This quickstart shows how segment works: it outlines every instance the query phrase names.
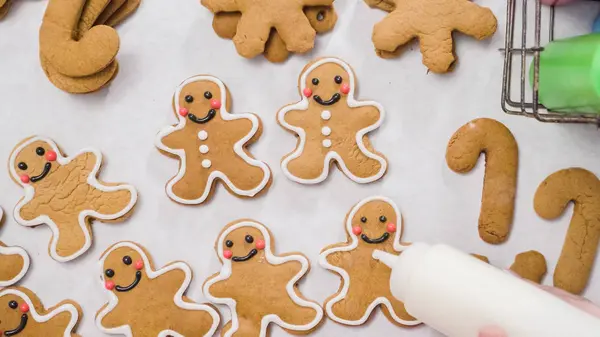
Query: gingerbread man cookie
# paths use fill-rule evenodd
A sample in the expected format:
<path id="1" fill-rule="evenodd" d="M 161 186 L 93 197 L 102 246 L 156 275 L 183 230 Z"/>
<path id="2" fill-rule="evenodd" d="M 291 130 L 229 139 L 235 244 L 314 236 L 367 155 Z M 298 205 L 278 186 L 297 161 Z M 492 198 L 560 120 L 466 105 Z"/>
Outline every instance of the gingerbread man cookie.
<path id="1" fill-rule="evenodd" d="M 225 12 L 241 12 L 242 16 L 237 27 L 237 32 L 233 39 L 238 52 L 242 57 L 252 58 L 264 52 L 271 30 L 275 29 L 285 44 L 288 51 L 302 53 L 309 51 L 314 47 L 316 33 L 302 9 L 307 6 L 331 6 L 334 0 L 298 0 L 294 1 L 284 0 L 201 0 L 202 4 L 214 13 Z"/>
<path id="2" fill-rule="evenodd" d="M 78 304 L 72 301 L 67 300 L 50 309 L 45 309 L 40 301 L 34 293 L 27 289 L 14 287 L 16 288 L 6 288 L 0 292 L 0 331 L 3 331 L 3 336 L 34 337 L 44 336 L 47 337 L 79 337 L 73 332 L 77 325 L 80 317 L 81 310 Z"/>
<path id="3" fill-rule="evenodd" d="M 229 111 L 230 102 L 229 93 L 223 82 L 212 76 L 201 75 L 189 78 L 180 85 L 176 91 L 173 103 L 176 115 L 179 121 L 176 125 L 163 128 L 158 134 L 154 145 L 162 152 L 181 161 L 178 174 L 167 183 L 166 192 L 171 199 L 182 204 L 201 204 L 209 199 L 216 181 L 220 180 L 232 194 L 242 197 L 252 197 L 267 189 L 271 180 L 271 173 L 267 164 L 252 157 L 246 147 L 258 139 L 262 131 L 260 119 L 252 113 L 232 114 Z"/>
<path id="4" fill-rule="evenodd" d="M 397 255 L 405 248 L 400 242 L 402 231 L 402 217 L 396 205 L 389 199 L 385 197 L 375 196 L 363 200 L 353 207 L 346 219 L 345 224 L 348 240 L 347 242 L 332 245 L 324 249 L 320 255 L 319 262 L 322 267 L 340 275 L 342 283 L 338 292 L 330 297 L 324 305 L 328 317 L 336 322 L 347 325 L 361 325 L 365 323 L 376 308 L 380 305 L 384 314 L 391 322 L 401 326 L 414 326 L 421 323 L 407 313 L 403 303 L 394 298 L 390 292 L 389 281 L 391 270 L 382 263 L 372 258 L 373 250 L 380 250 Z"/>
<path id="5" fill-rule="evenodd" d="M 369 183 L 380 179 L 387 171 L 387 160 L 383 155 L 375 151 L 371 145 L 367 134 L 376 129 L 382 124 L 385 112 L 381 104 L 371 101 L 355 101 L 354 94 L 356 83 L 354 73 L 348 64 L 336 58 L 322 58 L 308 65 L 301 75 L 299 89 L 304 98 L 299 102 L 282 108 L 277 115 L 278 124 L 298 136 L 297 148 L 281 160 L 281 166 L 286 177 L 296 182 L 304 184 L 316 184 L 326 180 L 332 162 L 336 163 L 346 176 L 358 183 Z"/>
<path id="6" fill-rule="evenodd" d="M 132 210 L 137 200 L 137 191 L 130 185 L 125 184 L 103 183 L 97 179 L 102 160 L 102 154 L 96 149 L 84 149 L 72 157 L 63 156 L 58 147 L 51 139 L 35 136 L 24 140 L 12 151 L 9 162 L 9 168 L 12 179 L 24 188 L 25 196 L 19 201 L 14 210 L 14 217 L 19 224 L 29 227 L 45 224 L 52 229 L 52 237 L 49 249 L 50 256 L 60 262 L 70 261 L 78 257 L 90 248 L 92 242 L 91 223 L 93 219 L 111 222 L 125 219 Z"/>
<path id="7" fill-rule="evenodd" d="M 172 336 L 177 337 L 212 336 L 218 327 L 220 319 L 217 311 L 209 305 L 196 303 L 184 295 L 192 279 L 192 271 L 185 262 L 174 262 L 156 271 L 148 254 L 144 248 L 132 242 L 120 242 L 110 247 L 102 256 L 100 260 L 102 282 L 111 300 L 102 307 L 95 317 L 97 326 L 103 333 L 124 335 L 128 337 L 139 336 Z"/>
<path id="8" fill-rule="evenodd" d="M 216 243 L 216 251 L 223 264 L 221 271 L 208 279 L 203 286 L 204 295 L 212 302 L 227 305 L 231 311 L 231 320 L 223 327 L 222 336 L 227 337 L 233 336 L 264 337 L 268 335 L 268 324 L 273 323 L 294 334 L 306 334 L 315 329 L 322 320 L 323 310 L 317 303 L 304 299 L 296 284 L 309 270 L 309 261 L 304 255 L 293 253 L 277 256 L 271 251 L 274 244 L 271 234 L 265 226 L 252 220 L 241 220 L 226 226 Z"/>
<path id="9" fill-rule="evenodd" d="M 29 257 L 25 250 L 19 247 L 9 247 L 0 241 L 0 287 L 7 287 L 14 284 L 23 278 L 23 276 L 27 273 L 30 263 Z M 0 221 L 3 216 L 3 211 L 0 207 Z"/>

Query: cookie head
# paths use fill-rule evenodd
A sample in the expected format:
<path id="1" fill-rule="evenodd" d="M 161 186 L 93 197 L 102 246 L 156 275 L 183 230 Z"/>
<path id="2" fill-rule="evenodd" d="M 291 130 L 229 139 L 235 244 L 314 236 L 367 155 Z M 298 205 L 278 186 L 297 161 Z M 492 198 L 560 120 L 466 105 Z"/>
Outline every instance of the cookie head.
<path id="1" fill-rule="evenodd" d="M 129 247 L 120 247 L 110 252 L 103 262 L 103 273 L 102 277 L 104 281 L 105 288 L 117 294 L 127 292 L 134 291 L 146 276 L 145 264 L 146 264 L 144 257 L 136 250 Z"/>
<path id="2" fill-rule="evenodd" d="M 234 263 L 245 263 L 264 259 L 264 250 L 266 246 L 265 238 L 262 232 L 257 228 L 246 226 L 237 228 L 226 234 L 221 236 L 221 242 L 222 248 L 221 255 L 222 259 L 230 260 Z"/>
<path id="3" fill-rule="evenodd" d="M 323 107 L 333 106 L 342 100 L 343 96 L 348 95 L 351 90 L 351 76 L 344 66 L 335 62 L 329 62 L 321 64 L 315 67 L 319 62 L 308 67 L 304 77 L 303 90 L 303 95 Z"/>
<path id="4" fill-rule="evenodd" d="M 58 155 L 52 145 L 42 140 L 38 139 L 22 144 L 16 148 L 11 156 L 11 164 L 13 171 L 14 179 L 25 184 L 35 184 L 41 182 L 53 173 L 59 166 L 57 159 Z"/>
<path id="5" fill-rule="evenodd" d="M 175 95 L 175 104 L 177 108 L 177 113 L 190 121 L 194 124 L 202 125 L 208 123 L 216 117 L 225 102 L 224 94 L 219 85 L 215 82 L 210 80 L 209 77 L 198 76 L 195 81 L 194 78 L 185 81 Z"/>
<path id="6" fill-rule="evenodd" d="M 382 200 L 371 200 L 358 208 L 350 220 L 350 234 L 358 238 L 359 244 L 373 246 L 393 241 L 398 230 L 397 224 L 399 220 L 396 210 L 392 205 Z"/>
<path id="7" fill-rule="evenodd" d="M 0 297 L 0 331 L 3 331 L 3 336 L 15 336 L 25 330 L 30 319 L 30 305 L 22 298 L 12 293 L 8 293 Z"/>

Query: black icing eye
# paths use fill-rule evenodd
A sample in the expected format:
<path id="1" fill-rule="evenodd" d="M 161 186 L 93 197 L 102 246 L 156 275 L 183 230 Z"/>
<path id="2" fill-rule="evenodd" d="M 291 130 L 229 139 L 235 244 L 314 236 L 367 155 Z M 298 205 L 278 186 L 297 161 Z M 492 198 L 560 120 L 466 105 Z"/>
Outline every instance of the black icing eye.
<path id="1" fill-rule="evenodd" d="M 194 101 L 194 97 L 190 95 L 186 95 L 185 97 L 185 101 L 188 103 L 192 103 Z"/>
<path id="2" fill-rule="evenodd" d="M 362 223 L 366 223 L 367 222 L 367 218 L 363 216 L 363 218 L 362 216 L 360 220 Z"/>
<path id="3" fill-rule="evenodd" d="M 11 309 L 17 309 L 18 307 L 18 303 L 15 301 L 13 300 L 8 303 L 8 304 Z"/>
<path id="4" fill-rule="evenodd" d="M 314 85 L 318 85 L 319 83 L 319 79 L 317 78 L 313 78 L 312 80 L 312 84 Z"/>
<path id="5" fill-rule="evenodd" d="M 131 265 L 132 263 L 132 258 L 129 256 L 124 256 L 123 259 L 123 263 L 126 265 Z"/>
<path id="6" fill-rule="evenodd" d="M 207 91 L 204 93 L 204 97 L 207 99 L 211 99 L 213 96 L 211 92 Z"/>
<path id="7" fill-rule="evenodd" d="M 246 235 L 245 237 L 245 241 L 248 243 L 253 243 L 254 239 L 251 235 Z"/>
<path id="8" fill-rule="evenodd" d="M 28 167 L 26 163 L 22 162 L 19 162 L 21 163 L 17 163 L 19 164 L 17 165 L 20 170 L 27 170 Z"/>
<path id="9" fill-rule="evenodd" d="M 341 76 L 337 75 L 339 76 L 335 76 L 334 80 L 336 82 L 334 83 L 341 84 L 343 80 Z"/>
<path id="10" fill-rule="evenodd" d="M 44 148 L 40 147 L 39 147 L 37 148 L 36 149 L 36 153 L 38 156 L 42 156 L 46 153 L 45 152 Z"/>
<path id="11" fill-rule="evenodd" d="M 233 246 L 233 242 L 231 240 L 227 240 L 225 243 L 226 246 L 230 248 Z"/>
<path id="12" fill-rule="evenodd" d="M 387 220 L 387 218 L 386 217 L 382 215 L 382 217 L 381 215 L 379 219 L 380 221 L 381 222 L 386 222 Z"/>
<path id="13" fill-rule="evenodd" d="M 115 274 L 114 270 L 110 269 L 106 269 L 105 272 L 105 276 L 109 278 L 112 278 Z"/>

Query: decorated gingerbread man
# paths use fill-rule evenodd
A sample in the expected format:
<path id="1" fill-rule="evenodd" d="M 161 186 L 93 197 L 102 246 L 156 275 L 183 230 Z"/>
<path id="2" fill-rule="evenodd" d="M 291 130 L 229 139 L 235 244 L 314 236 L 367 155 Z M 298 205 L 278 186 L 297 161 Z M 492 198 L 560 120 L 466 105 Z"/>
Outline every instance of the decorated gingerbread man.
<path id="1" fill-rule="evenodd" d="M 285 175 L 295 182 L 306 184 L 316 184 L 325 180 L 333 161 L 352 180 L 359 183 L 369 183 L 380 179 L 387 171 L 387 162 L 384 156 L 374 151 L 367 134 L 380 126 L 384 117 L 384 109 L 379 103 L 371 101 L 356 101 L 354 97 L 356 82 L 352 69 L 344 62 L 335 58 L 322 58 L 308 65 L 301 74 L 299 90 L 304 97 L 300 102 L 282 108 L 277 115 L 278 123 L 299 137 L 296 150 L 283 158 L 281 166 Z"/>
<path id="2" fill-rule="evenodd" d="M 229 113 L 230 100 L 227 87 L 216 77 L 202 75 L 189 78 L 180 85 L 174 96 L 175 113 L 179 120 L 178 124 L 161 129 L 156 139 L 156 147 L 161 151 L 180 160 L 179 172 L 167 183 L 166 192 L 171 199 L 181 204 L 199 204 L 207 201 L 217 180 L 221 180 L 230 192 L 241 197 L 253 197 L 268 187 L 271 179 L 271 172 L 266 163 L 252 158 L 245 147 L 259 138 L 262 131 L 260 120 L 256 115 L 250 113 L 236 114 Z"/>
<path id="3" fill-rule="evenodd" d="M 30 263 L 29 257 L 26 251 L 19 247 L 8 247 L 2 242 L 0 242 L 0 287 L 7 287 L 14 284 L 20 280 L 21 280 L 28 270 Z M 3 216 L 3 211 L 0 207 L 0 221 Z"/>
<path id="4" fill-rule="evenodd" d="M 402 230 L 402 217 L 396 205 L 386 197 L 370 197 L 355 205 L 347 216 L 345 226 L 348 238 L 347 242 L 333 245 L 324 249 L 320 255 L 319 262 L 323 267 L 340 275 L 342 283 L 339 291 L 328 299 L 325 304 L 325 309 L 329 318 L 339 323 L 349 325 L 361 325 L 365 323 L 376 308 L 380 305 L 386 317 L 392 322 L 401 326 L 414 326 L 421 323 L 408 314 L 403 303 L 395 299 L 391 294 L 389 287 L 389 281 L 391 270 L 385 265 L 372 257 L 373 250 L 381 250 L 396 255 L 404 249 L 400 241 Z"/>
<path id="5" fill-rule="evenodd" d="M 231 311 L 232 318 L 223 329 L 222 336 L 251 337 L 264 337 L 268 335 L 268 324 L 274 323 L 291 332 L 298 334 L 308 333 L 317 327 L 323 316 L 323 310 L 317 303 L 306 300 L 300 293 L 296 284 L 309 270 L 309 262 L 303 255 L 297 254 L 274 255 L 271 249 L 274 244 L 269 231 L 262 224 L 249 220 L 241 220 L 225 227 L 216 244 L 217 253 L 223 264 L 221 271 L 208 279 L 203 286 L 205 296 L 212 302 L 227 305 Z"/>
<path id="6" fill-rule="evenodd" d="M 45 309 L 40 301 L 34 293 L 27 289 L 18 287 L 20 288 L 6 288 L 0 292 L 0 331 L 3 331 L 3 336 L 34 337 L 44 336 L 47 337 L 79 337 L 74 332 L 79 320 L 81 310 L 78 304 L 72 301 L 64 301 L 54 307 L 49 309 Z"/>
<path id="7" fill-rule="evenodd" d="M 142 247 L 131 242 L 120 242 L 109 248 L 102 256 L 100 260 L 103 284 L 110 298 L 109 302 L 102 307 L 96 316 L 96 324 L 101 331 L 110 334 L 124 335 L 128 337 L 155 336 L 193 337 L 214 335 L 220 320 L 218 313 L 210 305 L 195 303 L 184 295 L 192 279 L 192 271 L 185 262 L 174 262 L 156 271 L 147 253 Z"/>
<path id="8" fill-rule="evenodd" d="M 14 149 L 10 157 L 9 166 L 12 178 L 25 189 L 25 195 L 14 208 L 14 216 L 17 222 L 24 226 L 32 227 L 45 224 L 52 229 L 52 238 L 49 249 L 50 255 L 59 262 L 69 261 L 78 257 L 88 250 L 92 242 L 90 226 L 92 219 L 107 221 L 117 221 L 125 218 L 133 208 L 137 200 L 137 192 L 132 186 L 124 184 L 107 184 L 96 179 L 102 162 L 102 155 L 98 150 L 86 149 L 71 157 L 64 157 L 54 142 L 46 138 L 36 136 L 24 140 Z"/>

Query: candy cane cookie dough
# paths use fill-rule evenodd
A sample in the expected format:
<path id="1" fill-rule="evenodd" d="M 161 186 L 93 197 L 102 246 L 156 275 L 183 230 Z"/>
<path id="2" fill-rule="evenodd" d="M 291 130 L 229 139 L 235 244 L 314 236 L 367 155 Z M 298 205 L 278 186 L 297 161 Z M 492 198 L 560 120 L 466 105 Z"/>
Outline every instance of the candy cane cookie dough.
<path id="1" fill-rule="evenodd" d="M 298 137 L 296 149 L 282 159 L 281 167 L 286 177 L 293 181 L 303 184 L 316 184 L 325 181 L 334 162 L 348 178 L 358 183 L 370 183 L 382 178 L 386 172 L 388 163 L 383 155 L 375 151 L 368 137 L 368 133 L 377 129 L 382 123 L 385 113 L 383 106 L 375 101 L 356 101 L 354 95 L 357 84 L 353 70 L 342 60 L 335 58 L 322 58 L 308 64 L 301 74 L 299 88 L 302 98 L 299 102 L 282 108 L 277 114 L 277 120 L 280 125 Z"/>
<path id="2" fill-rule="evenodd" d="M 410 327 L 422 323 L 407 313 L 403 303 L 394 298 L 390 292 L 389 281 L 391 270 L 378 260 L 373 259 L 372 255 L 374 250 L 381 250 L 396 255 L 400 254 L 405 247 L 400 241 L 402 234 L 402 216 L 398 208 L 393 201 L 388 198 L 380 196 L 374 196 L 361 201 L 352 208 L 346 218 L 344 227 L 348 238 L 346 242 L 335 244 L 325 248 L 321 253 L 319 259 L 319 265 L 339 275 L 341 279 L 341 284 L 338 291 L 327 299 L 324 306 L 327 316 L 334 321 L 341 324 L 355 326 L 365 324 L 375 309 L 379 306 L 389 321 L 399 326 Z"/>
<path id="3" fill-rule="evenodd" d="M 229 112 L 231 101 L 229 93 L 223 82 L 213 76 L 199 75 L 185 80 L 175 91 L 173 106 L 179 123 L 164 128 L 159 132 L 155 140 L 155 145 L 163 154 L 180 160 L 179 172 L 166 184 L 166 194 L 173 200 L 179 203 L 188 205 L 205 203 L 213 193 L 217 181 L 221 181 L 230 192 L 239 197 L 253 197 L 268 189 L 271 181 L 271 172 L 267 164 L 252 157 L 246 148 L 258 139 L 262 132 L 261 120 L 254 114 L 248 113 L 233 114 Z"/>
<path id="4" fill-rule="evenodd" d="M 273 252 L 275 242 L 270 232 L 264 225 L 252 220 L 240 220 L 225 226 L 216 243 L 216 252 L 223 265 L 219 273 L 212 276 L 204 283 L 203 290 L 205 296 L 213 303 L 227 305 L 231 313 L 231 320 L 224 325 L 221 335 L 225 337 L 235 336 L 260 337 L 268 336 L 268 326 L 273 323 L 294 334 L 306 334 L 317 328 L 323 317 L 323 310 L 318 304 L 305 298 L 299 291 L 297 284 L 311 268 L 306 256 L 296 253 L 277 255 Z"/>

